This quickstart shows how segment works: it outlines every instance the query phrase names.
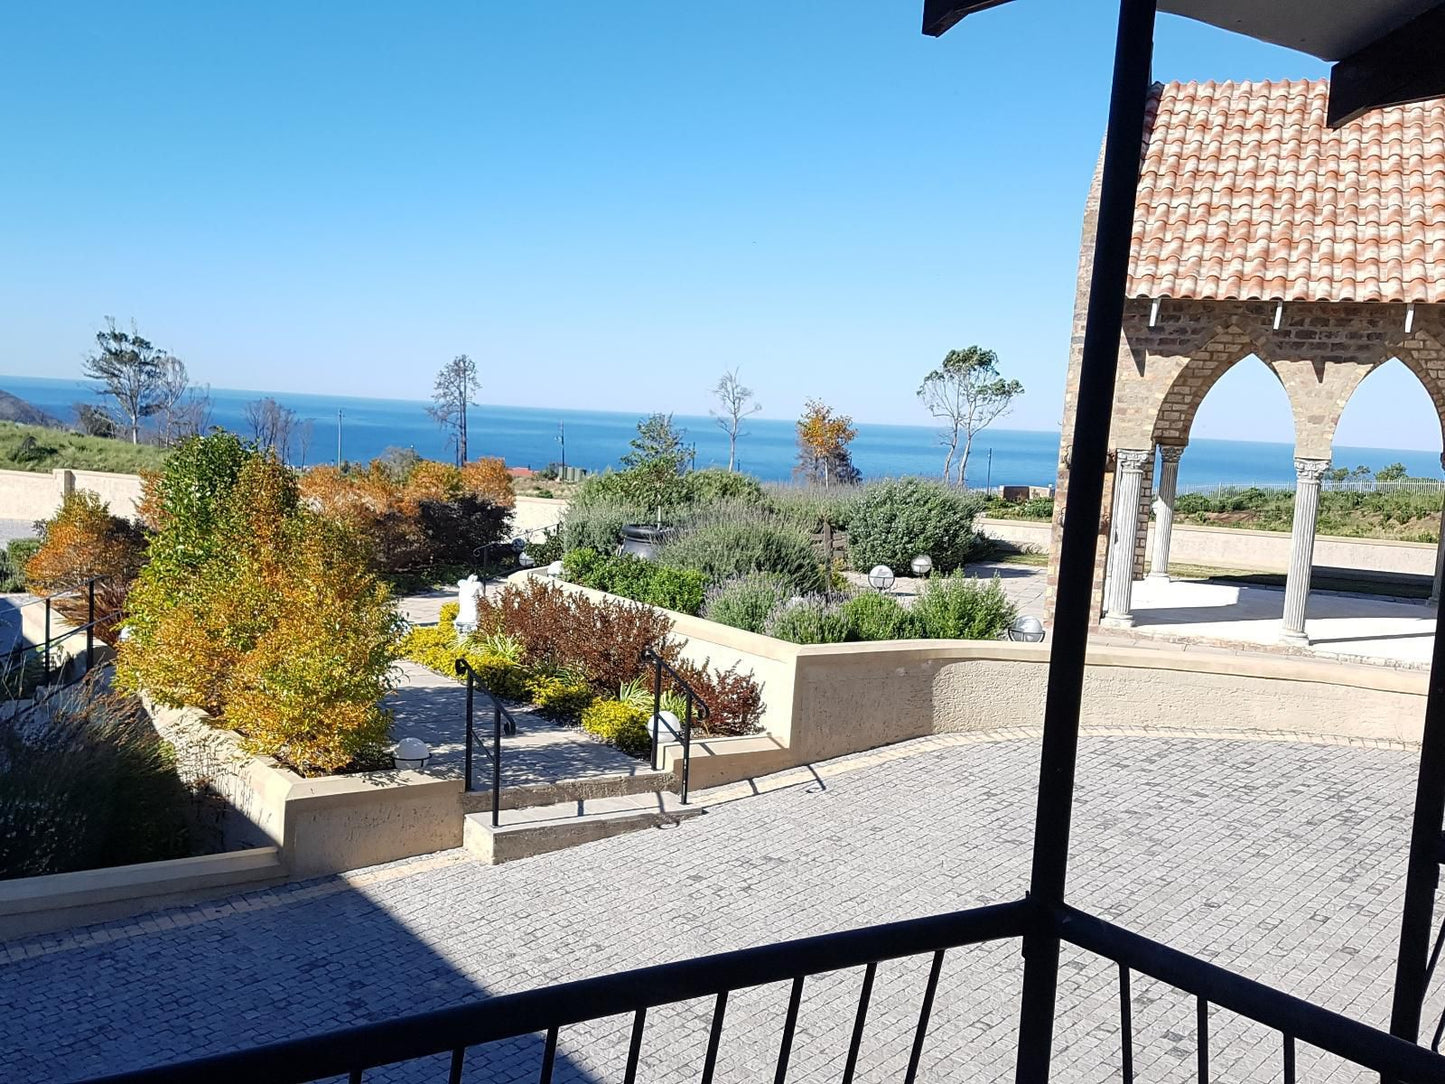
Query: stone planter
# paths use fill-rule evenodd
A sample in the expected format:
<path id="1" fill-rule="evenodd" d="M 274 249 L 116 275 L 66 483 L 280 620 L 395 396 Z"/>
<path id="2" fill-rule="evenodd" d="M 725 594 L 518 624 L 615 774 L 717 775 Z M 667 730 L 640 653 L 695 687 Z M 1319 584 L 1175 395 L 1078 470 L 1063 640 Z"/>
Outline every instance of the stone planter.
<path id="1" fill-rule="evenodd" d="M 673 534 L 670 529 L 644 525 L 625 525 L 620 530 L 620 552 L 632 554 L 646 560 L 655 560 L 659 546 Z"/>

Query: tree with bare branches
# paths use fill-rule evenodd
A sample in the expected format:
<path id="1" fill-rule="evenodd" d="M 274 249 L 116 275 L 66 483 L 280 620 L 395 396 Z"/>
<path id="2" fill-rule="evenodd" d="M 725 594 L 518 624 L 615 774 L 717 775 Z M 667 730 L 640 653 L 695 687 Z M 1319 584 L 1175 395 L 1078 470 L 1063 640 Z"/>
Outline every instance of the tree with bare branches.
<path id="1" fill-rule="evenodd" d="M 281 404 L 271 397 L 265 397 L 245 404 L 243 415 L 251 430 L 253 439 L 258 449 L 273 452 L 282 463 L 287 462 L 294 429 L 296 425 L 296 415 L 292 409 Z"/>
<path id="2" fill-rule="evenodd" d="M 942 478 L 966 487 L 966 467 L 975 436 L 1011 408 L 1013 401 L 1025 391 L 1020 381 L 1002 378 L 998 372 L 998 356 L 994 351 L 977 346 L 970 346 L 963 350 L 950 350 L 938 368 L 927 374 L 916 394 L 933 415 L 947 424 L 939 439 L 947 450 Z M 956 458 L 956 475 L 952 478 Z"/>
<path id="3" fill-rule="evenodd" d="M 426 409 L 428 413 L 448 434 L 448 438 L 455 448 L 457 465 L 464 465 L 468 458 L 468 407 L 474 404 L 474 397 L 480 388 L 477 363 L 464 354 L 456 357 L 439 371 L 434 382 L 433 406 Z"/>
<path id="4" fill-rule="evenodd" d="M 709 412 L 729 438 L 729 457 L 727 470 L 734 471 L 736 463 L 736 445 L 741 432 L 742 420 L 761 411 L 762 405 L 756 402 L 752 389 L 741 384 L 736 368 L 723 374 L 713 388 L 713 394 L 720 406 L 720 410 Z"/>

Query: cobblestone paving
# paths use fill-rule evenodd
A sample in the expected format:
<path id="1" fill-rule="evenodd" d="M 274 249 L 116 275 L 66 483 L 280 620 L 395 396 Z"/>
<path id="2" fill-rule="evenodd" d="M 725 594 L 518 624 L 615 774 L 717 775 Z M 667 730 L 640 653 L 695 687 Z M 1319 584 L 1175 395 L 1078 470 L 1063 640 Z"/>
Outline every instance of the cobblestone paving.
<path id="1" fill-rule="evenodd" d="M 811 783 L 721 805 L 679 828 L 630 835 L 493 869 L 448 853 L 7 946 L 9 962 L 0 964 L 0 1077 L 29 1081 L 70 1079 L 455 1004 L 476 997 L 665 960 L 1018 897 L 1027 875 L 1038 741 L 1022 740 L 919 746 L 918 756 L 827 765 Z M 1085 737 L 1082 742 L 1071 898 L 1119 922 L 1375 1024 L 1385 1023 L 1416 755 L 1403 749 L 1166 737 Z M 1011 1080 L 1021 965 L 1016 942 L 959 949 L 947 955 L 919 1080 Z M 1118 1079 L 1118 1010 L 1113 966 L 1065 949 L 1053 1079 L 1094 1083 Z M 807 981 L 788 1081 L 838 1080 L 862 976 L 850 971 Z M 861 1081 L 901 1080 L 929 962 L 922 958 L 881 965 L 858 1074 Z M 1194 1003 L 1184 995 L 1136 978 L 1133 996 L 1139 1080 L 1188 1080 L 1194 1070 Z M 738 992 L 728 1006 L 718 1081 L 770 1080 L 788 992 L 785 986 Z M 711 1003 L 681 1005 L 649 1014 L 641 1081 L 697 1080 Z M 1210 1035 L 1217 1080 L 1279 1080 L 1277 1037 L 1215 1010 Z M 629 1021 L 613 1019 L 562 1031 L 557 1080 L 620 1081 Z M 541 1043 L 533 1036 L 472 1053 L 467 1080 L 535 1080 Z M 1324 1055 L 1301 1049 L 1300 1080 L 1366 1079 Z M 367 1073 L 366 1080 L 445 1080 L 445 1060 Z"/>

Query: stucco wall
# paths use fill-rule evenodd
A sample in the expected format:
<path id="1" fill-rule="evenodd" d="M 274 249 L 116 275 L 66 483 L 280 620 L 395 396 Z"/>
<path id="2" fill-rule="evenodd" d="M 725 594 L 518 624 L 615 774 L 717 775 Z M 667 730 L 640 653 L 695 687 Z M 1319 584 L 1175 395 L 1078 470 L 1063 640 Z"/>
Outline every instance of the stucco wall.
<path id="1" fill-rule="evenodd" d="M 1194 564 L 1252 571 L 1287 572 L 1290 541 L 1289 533 L 1175 523 L 1171 544 L 1171 563 Z M 1428 576 L 1433 575 L 1436 550 L 1435 544 L 1320 535 L 1316 540 L 1313 562 L 1315 567 Z M 991 537 L 1047 553 L 1050 546 L 1050 524 L 1032 521 L 981 519 L 978 527 Z M 1154 525 L 1150 524 L 1148 534 L 1152 540 Z"/>
<path id="2" fill-rule="evenodd" d="M 518 533 L 528 532 L 554 526 L 560 522 L 568 504 L 567 500 L 519 496 L 516 500 L 513 516 L 513 530 Z"/>
<path id="3" fill-rule="evenodd" d="M 138 475 L 94 471 L 57 469 L 49 472 L 33 472 L 0 470 L 0 519 L 27 520 L 31 521 L 47 519 L 54 515 L 67 491 L 74 489 L 88 490 L 97 493 L 116 515 L 134 517 L 142 494 L 142 482 Z"/>

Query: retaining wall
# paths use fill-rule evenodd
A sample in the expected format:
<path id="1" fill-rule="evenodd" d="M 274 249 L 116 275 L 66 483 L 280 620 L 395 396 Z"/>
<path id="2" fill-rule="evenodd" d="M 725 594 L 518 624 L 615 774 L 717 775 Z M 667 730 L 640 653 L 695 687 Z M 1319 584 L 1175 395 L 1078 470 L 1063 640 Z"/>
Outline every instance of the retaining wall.
<path id="1" fill-rule="evenodd" d="M 48 472 L 35 472 L 0 470 L 0 519 L 31 521 L 49 519 L 57 511 L 66 493 L 77 489 L 95 492 L 107 503 L 114 514 L 133 518 L 142 496 L 142 480 L 138 475 L 84 470 L 56 469 Z"/>

